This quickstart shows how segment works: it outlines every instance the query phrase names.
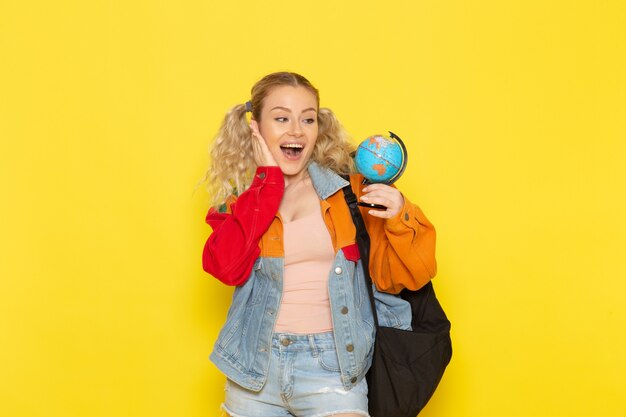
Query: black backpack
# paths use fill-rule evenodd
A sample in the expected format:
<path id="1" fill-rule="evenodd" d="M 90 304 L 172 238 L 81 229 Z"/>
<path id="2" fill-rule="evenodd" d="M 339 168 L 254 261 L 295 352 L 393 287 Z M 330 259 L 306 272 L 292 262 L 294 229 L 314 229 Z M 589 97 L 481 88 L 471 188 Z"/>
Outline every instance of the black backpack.
<path id="1" fill-rule="evenodd" d="M 372 365 L 366 376 L 368 384 L 369 413 L 374 417 L 415 417 L 429 401 L 438 385 L 451 358 L 452 352 L 450 333 L 450 323 L 436 296 L 431 282 L 416 291 L 405 289 L 398 295 L 410 303 L 412 311 L 412 331 L 379 326 L 375 306 L 371 278 L 369 274 L 369 254 L 370 240 L 357 204 L 357 200 L 349 184 L 343 190 L 357 230 L 357 243 L 360 251 L 376 329 L 376 333 Z"/>

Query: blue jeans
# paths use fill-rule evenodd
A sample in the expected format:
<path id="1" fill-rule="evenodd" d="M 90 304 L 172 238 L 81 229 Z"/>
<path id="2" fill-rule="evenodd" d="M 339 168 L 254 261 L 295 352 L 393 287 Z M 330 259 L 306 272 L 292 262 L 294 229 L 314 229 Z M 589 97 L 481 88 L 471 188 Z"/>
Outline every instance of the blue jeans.
<path id="1" fill-rule="evenodd" d="M 233 417 L 321 417 L 345 413 L 353 413 L 368 417 L 367 384 L 364 378 L 349 391 L 345 390 L 340 380 L 340 372 L 334 340 L 332 332 L 308 335 L 274 334 L 272 340 L 272 348 L 268 378 L 261 391 L 256 392 L 245 389 L 231 381 L 227 380 L 225 404 L 221 407 Z"/>

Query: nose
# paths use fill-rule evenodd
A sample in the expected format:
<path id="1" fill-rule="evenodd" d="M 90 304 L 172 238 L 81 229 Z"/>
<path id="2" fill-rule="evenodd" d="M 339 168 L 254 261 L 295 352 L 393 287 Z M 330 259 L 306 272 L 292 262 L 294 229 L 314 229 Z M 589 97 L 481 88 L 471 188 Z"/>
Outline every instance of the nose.
<path id="1" fill-rule="evenodd" d="M 290 134 L 297 137 L 302 136 L 303 132 L 302 131 L 302 127 L 299 120 L 294 120 L 291 125 L 290 128 Z"/>

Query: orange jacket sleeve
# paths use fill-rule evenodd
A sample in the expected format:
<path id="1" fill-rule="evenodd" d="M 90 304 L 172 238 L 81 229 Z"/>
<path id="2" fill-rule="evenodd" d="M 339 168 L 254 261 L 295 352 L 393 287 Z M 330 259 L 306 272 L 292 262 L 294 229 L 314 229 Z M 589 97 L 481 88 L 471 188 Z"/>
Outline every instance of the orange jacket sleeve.
<path id="1" fill-rule="evenodd" d="M 434 227 L 418 206 L 410 202 L 405 195 L 403 209 L 392 219 L 382 219 L 369 215 L 366 208 L 361 208 L 362 215 L 370 236 L 370 258 L 369 263 L 370 275 L 378 290 L 389 293 L 398 293 L 405 288 L 412 290 L 418 289 L 430 281 L 436 274 L 435 244 L 436 240 L 436 235 Z M 363 186 L 360 182 L 360 176 L 353 176 L 351 182 L 358 199 L 361 195 Z"/>

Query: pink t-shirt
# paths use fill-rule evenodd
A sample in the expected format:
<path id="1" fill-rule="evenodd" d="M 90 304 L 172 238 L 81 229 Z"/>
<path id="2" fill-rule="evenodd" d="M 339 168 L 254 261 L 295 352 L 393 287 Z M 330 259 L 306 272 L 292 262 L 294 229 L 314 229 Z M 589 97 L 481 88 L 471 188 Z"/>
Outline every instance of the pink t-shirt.
<path id="1" fill-rule="evenodd" d="M 293 221 L 283 224 L 284 240 L 284 266 L 283 295 L 275 327 L 275 332 L 286 333 L 311 334 L 333 330 L 328 289 L 328 277 L 335 255 L 330 236 L 318 209 L 312 214 Z"/>

